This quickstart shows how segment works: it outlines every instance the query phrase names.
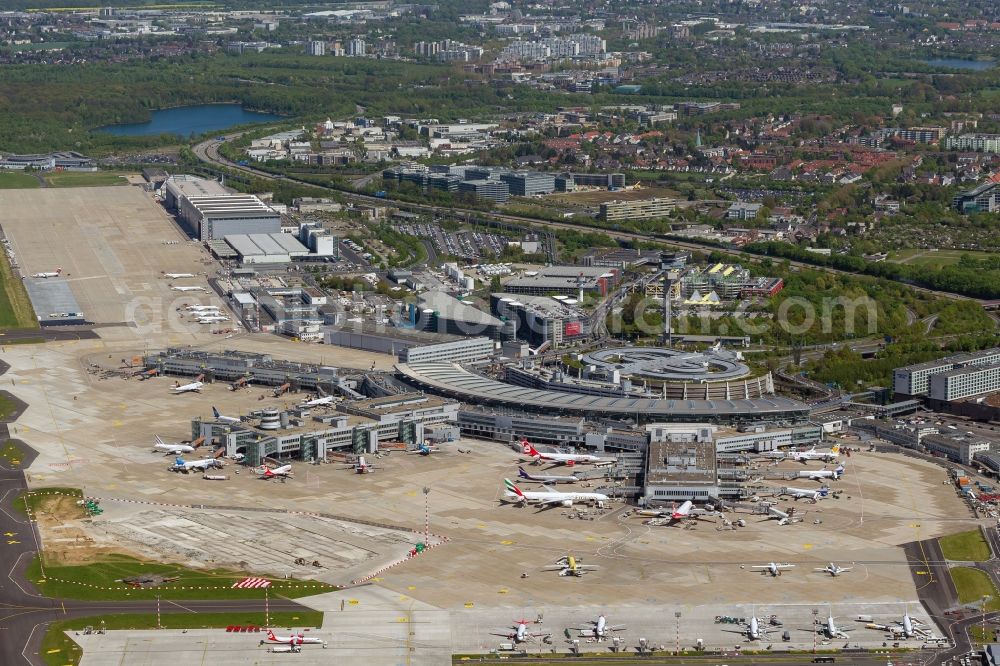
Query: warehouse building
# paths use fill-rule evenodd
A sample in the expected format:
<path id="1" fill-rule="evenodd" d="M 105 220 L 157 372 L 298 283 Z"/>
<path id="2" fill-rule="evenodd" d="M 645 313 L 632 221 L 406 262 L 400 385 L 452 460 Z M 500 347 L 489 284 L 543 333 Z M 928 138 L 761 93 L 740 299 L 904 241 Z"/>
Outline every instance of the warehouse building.
<path id="1" fill-rule="evenodd" d="M 164 202 L 168 210 L 179 213 L 182 199 L 189 196 L 223 196 L 231 194 L 220 182 L 184 174 L 170 176 L 162 187 Z"/>
<path id="2" fill-rule="evenodd" d="M 309 249 L 296 239 L 293 235 L 284 233 L 270 233 L 266 234 L 230 234 L 225 236 L 225 241 L 237 253 L 242 264 L 287 263 L 295 259 L 300 259 L 309 255 Z"/>
<path id="3" fill-rule="evenodd" d="M 954 462 L 966 465 L 971 465 L 975 455 L 989 453 L 992 449 L 992 441 L 964 434 L 949 434 L 931 434 L 922 438 L 921 442 L 926 449 L 933 454 L 939 454 Z"/>
<path id="4" fill-rule="evenodd" d="M 647 199 L 627 201 L 619 200 L 607 202 L 600 204 L 599 219 L 606 221 L 617 221 L 631 219 L 652 219 L 666 217 L 670 215 L 672 211 L 676 209 L 681 200 L 669 198 L 652 198 Z"/>
<path id="5" fill-rule="evenodd" d="M 956 369 L 974 366 L 1000 364 L 1000 347 L 976 352 L 958 354 L 935 360 L 894 369 L 893 390 L 897 396 L 928 396 L 931 376 L 948 372 Z"/>
<path id="6" fill-rule="evenodd" d="M 233 194 L 221 196 L 186 196 L 180 200 L 179 209 L 181 218 L 194 236 L 203 241 L 218 239 L 237 234 L 268 234 L 281 232 L 280 214 L 252 195 Z"/>

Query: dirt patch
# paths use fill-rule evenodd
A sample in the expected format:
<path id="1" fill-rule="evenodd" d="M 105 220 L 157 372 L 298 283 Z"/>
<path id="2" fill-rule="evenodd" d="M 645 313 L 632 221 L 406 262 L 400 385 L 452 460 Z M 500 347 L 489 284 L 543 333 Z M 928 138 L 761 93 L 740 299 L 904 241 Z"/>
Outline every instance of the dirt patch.
<path id="1" fill-rule="evenodd" d="M 40 500 L 34 514 L 42 539 L 45 562 L 49 565 L 75 565 L 86 564 L 105 560 L 112 556 L 128 555 L 138 557 L 135 552 L 123 548 L 119 545 L 100 545 L 85 531 L 90 520 L 82 506 L 77 504 L 78 497 L 52 496 Z"/>

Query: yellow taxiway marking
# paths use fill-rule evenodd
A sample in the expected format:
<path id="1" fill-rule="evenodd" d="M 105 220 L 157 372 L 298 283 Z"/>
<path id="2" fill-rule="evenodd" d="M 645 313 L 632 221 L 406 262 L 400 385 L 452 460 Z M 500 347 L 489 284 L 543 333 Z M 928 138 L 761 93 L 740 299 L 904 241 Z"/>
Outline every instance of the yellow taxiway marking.
<path id="1" fill-rule="evenodd" d="M 803 548 L 807 550 L 811 549 L 813 548 L 813 544 L 803 544 Z"/>
<path id="2" fill-rule="evenodd" d="M 17 544 L 21 543 L 19 542 L 21 541 L 13 540 L 9 540 L 7 541 L 8 545 Z"/>
<path id="3" fill-rule="evenodd" d="M 13 537 L 17 535 L 17 533 L 10 532 L 6 532 L 5 534 L 4 532 L 4 536 L 9 537 Z"/>
<path id="4" fill-rule="evenodd" d="M 500 542 L 503 545 L 513 545 L 515 542 L 516 541 L 508 540 L 504 540 Z"/>
<path id="5" fill-rule="evenodd" d="M 474 602 L 466 602 L 464 605 L 465 608 L 473 608 L 474 606 Z"/>
<path id="6" fill-rule="evenodd" d="M 360 603 L 359 600 L 355 599 L 349 599 L 348 602 L 351 605 L 357 605 Z"/>
<path id="7" fill-rule="evenodd" d="M 407 587 L 408 590 L 412 590 L 411 591 L 416 589 L 416 586 L 412 585 L 411 585 Z"/>

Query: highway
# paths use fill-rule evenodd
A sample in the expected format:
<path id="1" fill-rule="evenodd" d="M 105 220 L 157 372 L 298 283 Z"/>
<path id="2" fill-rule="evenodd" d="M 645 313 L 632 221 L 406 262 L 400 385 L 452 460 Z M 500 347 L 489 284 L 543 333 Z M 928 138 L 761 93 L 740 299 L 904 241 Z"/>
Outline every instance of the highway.
<path id="1" fill-rule="evenodd" d="M 214 138 L 193 146 L 195 157 L 206 163 L 242 172 L 261 179 L 274 180 L 287 180 L 329 191 L 347 199 L 369 204 L 383 204 L 390 202 L 398 208 L 412 212 L 435 214 L 439 213 L 495 220 L 523 226 L 528 225 L 585 232 L 602 232 L 616 240 L 628 242 L 641 241 L 645 242 L 654 241 L 672 247 L 689 251 L 706 252 L 717 250 L 758 262 L 763 257 L 745 251 L 670 239 L 662 239 L 653 234 L 647 234 L 579 225 L 574 223 L 554 221 L 453 207 L 440 207 L 373 196 L 319 185 L 289 176 L 273 174 L 253 167 L 239 165 L 220 155 L 218 151 L 222 142 Z M 803 270 L 817 270 L 833 274 L 859 276 L 864 274 L 787 259 L 790 266 Z M 960 295 L 907 284 L 913 290 L 948 299 L 980 301 Z M 238 138 L 241 134 L 234 134 L 223 138 L 227 141 Z"/>

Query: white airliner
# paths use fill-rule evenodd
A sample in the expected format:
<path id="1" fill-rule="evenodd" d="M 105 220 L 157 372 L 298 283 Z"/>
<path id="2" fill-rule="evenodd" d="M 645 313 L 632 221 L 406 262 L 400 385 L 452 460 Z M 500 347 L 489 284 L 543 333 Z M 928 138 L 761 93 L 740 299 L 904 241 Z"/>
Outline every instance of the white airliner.
<path id="1" fill-rule="evenodd" d="M 273 643 L 296 645 L 312 644 L 327 645 L 323 639 L 316 637 L 307 637 L 302 634 L 293 634 L 289 636 L 280 636 L 276 635 L 269 629 L 266 634 L 266 641 Z"/>
<path id="2" fill-rule="evenodd" d="M 558 571 L 558 575 L 562 577 L 568 576 L 581 577 L 591 571 L 595 571 L 601 568 L 597 565 L 586 565 L 582 564 L 582 560 L 570 555 L 557 559 L 554 564 L 543 567 L 543 571 Z"/>
<path id="3" fill-rule="evenodd" d="M 158 452 L 163 452 L 168 455 L 172 454 L 174 455 L 194 452 L 194 447 L 189 445 L 181 444 L 167 444 L 158 436 L 154 436 L 155 441 L 154 450 Z"/>
<path id="4" fill-rule="evenodd" d="M 792 496 L 795 500 L 804 499 L 809 499 L 815 502 L 828 496 L 829 488 L 825 486 L 818 489 L 803 489 L 791 487 L 783 487 L 779 493 L 779 496 Z"/>
<path id="5" fill-rule="evenodd" d="M 56 268 L 56 270 L 52 272 L 42 272 L 34 274 L 30 277 L 44 279 L 60 277 L 62 270 L 61 266 L 60 268 Z"/>
<path id="6" fill-rule="evenodd" d="M 755 614 L 750 617 L 749 622 L 744 623 L 744 629 L 740 630 L 733 630 L 723 629 L 723 631 L 730 633 L 736 633 L 746 636 L 747 640 L 755 641 L 767 636 L 767 632 L 766 628 L 762 626 Z"/>
<path id="7" fill-rule="evenodd" d="M 504 479 L 506 491 L 505 495 L 516 503 L 521 504 L 536 504 L 544 506 L 560 505 L 566 507 L 572 506 L 574 502 L 592 502 L 603 508 L 605 502 L 611 500 L 608 496 L 600 493 L 588 492 L 561 492 L 543 485 L 544 491 L 533 491 L 523 492 L 508 479 Z"/>
<path id="8" fill-rule="evenodd" d="M 827 463 L 831 463 L 836 462 L 839 458 L 840 447 L 838 443 L 828 451 L 816 451 L 815 445 L 810 451 L 802 452 L 790 452 L 789 457 L 795 461 L 805 463 L 814 460 L 820 460 Z"/>
<path id="9" fill-rule="evenodd" d="M 185 310 L 196 312 L 200 312 L 219 311 L 219 306 L 211 305 L 188 305 Z"/>
<path id="10" fill-rule="evenodd" d="M 522 619 L 520 620 L 515 620 L 513 625 L 509 628 L 502 631 L 492 632 L 492 635 L 501 636 L 512 640 L 516 643 L 520 643 L 537 638 L 542 638 L 552 635 L 548 632 L 543 632 L 533 633 L 528 631 L 528 626 L 534 622 Z"/>
<path id="11" fill-rule="evenodd" d="M 199 313 L 197 316 L 199 322 L 204 323 L 218 322 L 229 321 L 229 317 L 218 313 Z"/>
<path id="12" fill-rule="evenodd" d="M 191 471 L 205 471 L 212 468 L 222 468 L 222 462 L 213 458 L 208 458 L 195 461 L 184 461 L 183 458 L 178 457 L 173 466 L 169 468 L 171 471 L 187 473 Z"/>
<path id="13" fill-rule="evenodd" d="M 321 387 L 317 387 L 319 396 L 313 399 L 305 401 L 298 406 L 303 407 L 312 407 L 332 404 L 335 400 L 334 396 L 326 395 L 324 391 Z"/>
<path id="14" fill-rule="evenodd" d="M 357 474 L 361 474 L 370 473 L 375 470 L 375 466 L 368 463 L 364 456 L 359 456 L 356 462 L 353 466 L 353 468 Z"/>
<path id="15" fill-rule="evenodd" d="M 854 567 L 841 567 L 831 561 L 826 567 L 819 568 L 815 568 L 813 572 L 822 572 L 831 574 L 831 576 L 835 577 L 843 573 L 851 571 Z"/>
<path id="16" fill-rule="evenodd" d="M 599 640 L 605 638 L 612 633 L 625 630 L 627 625 L 612 625 L 608 624 L 605 616 L 601 613 L 596 620 L 592 620 L 583 626 L 571 627 L 581 632 L 580 636 L 586 636 L 595 638 Z"/>
<path id="17" fill-rule="evenodd" d="M 204 385 L 202 381 L 195 381 L 188 384 L 180 385 L 179 382 L 175 382 L 175 386 L 172 389 L 175 394 L 190 392 L 199 392 Z"/>
<path id="18" fill-rule="evenodd" d="M 834 619 L 830 613 L 828 616 L 824 624 L 820 627 L 814 627 L 814 630 L 823 634 L 826 638 L 833 639 L 843 638 L 844 639 L 849 639 L 850 637 L 847 633 L 851 629 L 843 629 L 836 626 Z"/>
<path id="19" fill-rule="evenodd" d="M 832 470 L 823 469 L 819 470 L 813 470 L 801 471 L 798 473 L 796 478 L 803 478 L 818 481 L 828 479 L 838 480 L 843 474 L 845 469 L 841 464 L 836 469 Z"/>
<path id="20" fill-rule="evenodd" d="M 767 519 L 777 519 L 777 524 L 780 526 L 784 526 L 792 523 L 793 521 L 794 508 L 789 508 L 787 512 L 781 510 L 774 506 L 769 506 L 767 509 L 768 512 Z"/>
<path id="21" fill-rule="evenodd" d="M 190 292 L 199 291 L 203 292 L 206 291 L 204 287 L 198 286 L 181 286 L 171 285 L 171 289 L 175 291 L 182 292 Z"/>
<path id="22" fill-rule="evenodd" d="M 765 565 L 757 565 L 751 566 L 751 569 L 758 570 L 762 573 L 769 573 L 773 578 L 781 575 L 782 570 L 787 569 L 794 568 L 795 564 L 771 562 Z"/>
<path id="23" fill-rule="evenodd" d="M 929 637 L 931 632 L 923 628 L 921 622 L 912 618 L 909 616 L 907 608 L 902 619 L 891 624 L 870 623 L 865 626 L 868 628 L 889 632 L 896 636 L 901 636 L 906 638 L 923 637 Z"/>
<path id="24" fill-rule="evenodd" d="M 213 405 L 212 409 L 215 420 L 221 423 L 232 424 L 237 424 L 241 423 L 241 419 L 236 417 L 232 417 L 223 415 Z"/>
<path id="25" fill-rule="evenodd" d="M 273 478 L 278 478 L 280 477 L 289 478 L 293 476 L 291 469 L 291 464 L 287 464 L 273 469 L 265 467 L 263 472 L 259 478 L 265 480 Z"/>
<path id="26" fill-rule="evenodd" d="M 608 465 L 616 463 L 616 459 L 612 458 L 603 458 L 590 454 L 543 453 L 539 452 L 529 443 L 527 439 L 522 439 L 521 442 L 523 454 L 530 456 L 536 460 L 566 465 L 583 464 Z"/>
<path id="27" fill-rule="evenodd" d="M 168 279 L 181 279 L 194 278 L 196 274 L 188 273 L 163 273 L 164 277 Z"/>
<path id="28" fill-rule="evenodd" d="M 528 482 L 547 483 L 574 483 L 582 480 L 578 477 L 573 475 L 553 475 L 539 474 L 533 475 L 526 472 L 523 467 L 518 467 L 519 472 L 518 475 L 519 479 Z"/>

